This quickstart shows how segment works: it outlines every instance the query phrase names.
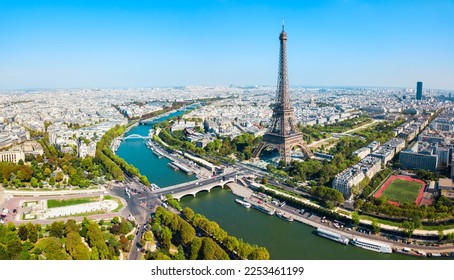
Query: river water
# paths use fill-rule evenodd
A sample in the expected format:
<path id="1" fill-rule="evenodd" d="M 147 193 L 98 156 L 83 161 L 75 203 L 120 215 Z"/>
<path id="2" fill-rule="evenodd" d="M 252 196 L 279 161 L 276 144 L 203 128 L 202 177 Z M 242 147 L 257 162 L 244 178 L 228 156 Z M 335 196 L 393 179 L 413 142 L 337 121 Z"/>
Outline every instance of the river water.
<path id="1" fill-rule="evenodd" d="M 116 154 L 126 160 L 127 162 L 132 164 L 140 170 L 141 174 L 145 175 L 151 183 L 155 183 L 160 187 L 165 187 L 190 181 L 197 178 L 193 175 L 187 175 L 180 171 L 175 171 L 167 165 L 171 161 L 165 157 L 159 158 L 150 149 L 145 146 L 145 141 L 141 139 L 129 139 L 122 142 L 117 150 Z M 126 133 L 125 136 L 136 134 L 144 136 L 147 136 L 153 125 L 138 125 Z M 156 120 L 153 122 L 158 122 L 166 120 L 166 119 L 182 115 L 185 111 L 178 111 Z"/>
<path id="2" fill-rule="evenodd" d="M 250 243 L 265 247 L 269 250 L 271 259 L 311 259 L 315 260 L 334 259 L 352 259 L 356 260 L 365 259 L 413 259 L 406 256 L 395 254 L 382 254 L 355 247 L 351 245 L 343 245 L 316 235 L 313 228 L 296 222 L 288 222 L 273 216 L 269 216 L 255 209 L 247 209 L 234 202 L 235 197 L 229 189 L 215 188 L 210 193 L 204 192 L 198 193 L 196 197 L 184 197 L 181 202 L 182 207 L 190 207 L 196 212 L 204 215 L 211 220 L 215 221 L 230 234 Z M 170 161 L 164 157 L 160 159 L 145 146 L 145 141 L 141 139 L 123 141 L 117 150 L 117 154 L 128 162 L 139 168 L 140 172 L 148 178 L 151 183 L 164 187 L 194 180 L 195 176 L 189 176 L 180 171 L 175 171 L 166 164 Z M 125 136 L 132 134 L 147 135 L 151 125 L 140 125 L 131 129 Z M 184 111 L 178 111 L 165 117 L 155 120 L 157 122 L 162 121 L 175 116 L 182 115 Z"/>

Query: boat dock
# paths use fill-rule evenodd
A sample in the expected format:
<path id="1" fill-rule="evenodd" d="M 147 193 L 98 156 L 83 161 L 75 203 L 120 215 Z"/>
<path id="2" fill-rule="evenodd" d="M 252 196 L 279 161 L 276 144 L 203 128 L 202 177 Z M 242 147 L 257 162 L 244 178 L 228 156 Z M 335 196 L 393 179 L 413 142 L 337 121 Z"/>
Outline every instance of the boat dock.
<path id="1" fill-rule="evenodd" d="M 189 175 L 193 174 L 193 173 L 192 169 L 182 164 L 175 161 L 172 162 L 168 164 L 172 167 L 173 167 L 177 168 L 185 173 Z"/>
<path id="2" fill-rule="evenodd" d="M 244 201 L 249 203 L 251 204 L 253 208 L 257 209 L 265 213 L 270 215 L 274 215 L 276 210 L 263 201 L 256 199 L 248 198 L 244 198 Z"/>
<path id="3" fill-rule="evenodd" d="M 155 147 L 156 148 L 152 148 L 154 149 L 152 150 L 155 155 L 159 157 L 157 158 L 161 158 L 164 157 L 164 154 L 159 150 Z"/>

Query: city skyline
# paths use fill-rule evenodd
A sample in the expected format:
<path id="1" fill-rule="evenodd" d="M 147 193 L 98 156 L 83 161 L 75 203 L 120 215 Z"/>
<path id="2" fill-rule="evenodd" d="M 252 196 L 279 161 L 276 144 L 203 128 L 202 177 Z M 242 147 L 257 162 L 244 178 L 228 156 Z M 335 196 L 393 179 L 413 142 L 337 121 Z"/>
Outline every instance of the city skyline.
<path id="1" fill-rule="evenodd" d="M 187 85 L 275 85 L 278 63 L 275 54 L 279 47 L 276 39 L 281 28 L 281 18 L 284 17 L 291 42 L 288 47 L 290 86 L 354 86 L 415 88 L 415 81 L 423 81 L 425 88 L 453 90 L 454 82 L 448 75 L 454 72 L 454 31 L 450 27 L 454 25 L 451 15 L 454 11 L 454 1 L 402 1 L 398 2 L 350 1 L 333 0 L 329 1 L 252 1 L 245 3 L 237 1 L 170 1 L 163 3 L 156 1 L 68 1 L 61 3 L 54 1 L 1 1 L 0 6 L 0 36 L 5 39 L 0 46 L 0 90 L 35 88 L 138 87 L 157 87 Z"/>

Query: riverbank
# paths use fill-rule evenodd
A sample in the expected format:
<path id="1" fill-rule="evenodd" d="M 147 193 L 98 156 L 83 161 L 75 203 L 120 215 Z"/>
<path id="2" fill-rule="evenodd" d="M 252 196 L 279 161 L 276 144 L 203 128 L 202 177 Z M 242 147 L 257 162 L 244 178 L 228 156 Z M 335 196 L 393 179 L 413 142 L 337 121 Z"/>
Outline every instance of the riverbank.
<path id="1" fill-rule="evenodd" d="M 342 228 L 338 228 L 334 226 L 334 223 L 330 222 L 315 214 L 306 212 L 301 213 L 300 209 L 293 208 L 287 205 L 280 207 L 275 204 L 263 202 L 264 205 L 276 212 L 278 211 L 285 214 L 286 217 L 290 217 L 295 221 L 311 227 L 315 229 L 320 227 L 327 228 L 331 231 L 347 237 L 351 240 L 358 238 L 364 238 L 378 241 L 382 243 L 390 245 L 394 252 L 414 256 L 422 257 L 428 254 L 433 254 L 435 257 L 438 254 L 449 254 L 454 253 L 454 245 L 441 245 L 433 246 L 413 244 L 408 244 L 401 242 L 396 242 L 380 235 L 373 235 L 369 233 L 365 233 L 354 231 L 348 227 Z M 241 197 L 246 200 L 250 199 L 252 191 L 241 190 L 241 188 L 248 189 L 247 187 L 236 185 L 235 187 L 235 191 L 231 190 L 234 194 Z M 414 253 L 419 251 L 419 254 Z"/>

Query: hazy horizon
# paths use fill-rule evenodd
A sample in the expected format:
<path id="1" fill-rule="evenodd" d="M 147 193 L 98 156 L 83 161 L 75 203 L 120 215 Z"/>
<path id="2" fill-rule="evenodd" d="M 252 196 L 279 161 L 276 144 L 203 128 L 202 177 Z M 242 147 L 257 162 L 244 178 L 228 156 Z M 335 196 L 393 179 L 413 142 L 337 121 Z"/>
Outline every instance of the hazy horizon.
<path id="1" fill-rule="evenodd" d="M 324 87 L 360 87 L 415 88 L 417 81 L 423 81 L 425 89 L 454 90 L 454 54 L 454 2 L 449 0 L 383 1 L 362 0 L 250 1 L 225 0 L 169 1 L 80 0 L 56 1 L 6 0 L 0 2 L 0 35 L 3 39 L 0 48 L 0 90 L 17 90 L 35 88 L 123 88 L 172 87 L 179 85 L 276 85 L 278 69 L 279 34 L 284 16 L 287 39 L 289 81 L 291 86 L 310 85 Z"/>

